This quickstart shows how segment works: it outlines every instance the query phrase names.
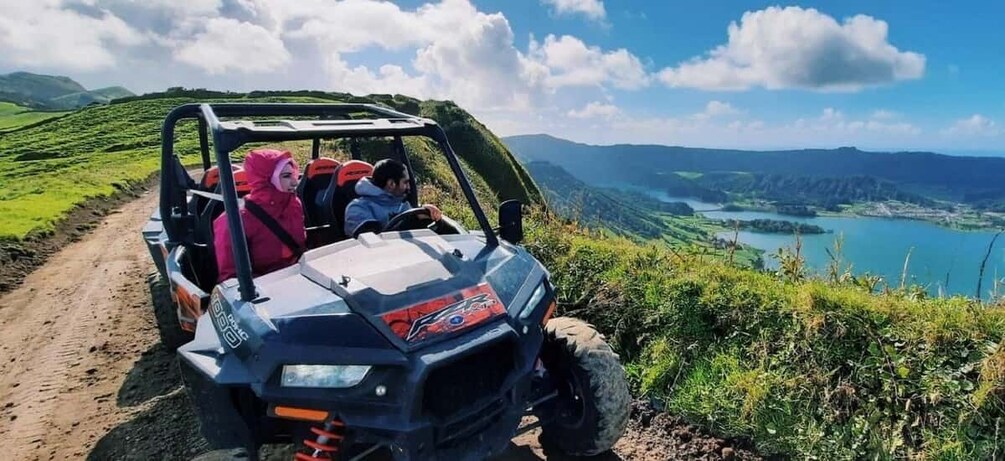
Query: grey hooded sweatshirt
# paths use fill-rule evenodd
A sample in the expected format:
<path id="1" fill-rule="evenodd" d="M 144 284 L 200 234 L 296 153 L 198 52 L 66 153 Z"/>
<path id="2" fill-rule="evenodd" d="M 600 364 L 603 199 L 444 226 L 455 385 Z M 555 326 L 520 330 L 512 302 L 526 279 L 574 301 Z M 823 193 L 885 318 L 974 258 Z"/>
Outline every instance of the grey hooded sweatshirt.
<path id="1" fill-rule="evenodd" d="M 377 222 L 382 229 L 392 217 L 411 208 L 410 203 L 403 197 L 396 197 L 373 184 L 369 178 L 362 178 L 356 183 L 355 190 L 358 197 L 350 202 L 346 209 L 344 225 L 344 231 L 347 236 L 353 236 L 355 231 L 362 225 L 368 222 Z"/>

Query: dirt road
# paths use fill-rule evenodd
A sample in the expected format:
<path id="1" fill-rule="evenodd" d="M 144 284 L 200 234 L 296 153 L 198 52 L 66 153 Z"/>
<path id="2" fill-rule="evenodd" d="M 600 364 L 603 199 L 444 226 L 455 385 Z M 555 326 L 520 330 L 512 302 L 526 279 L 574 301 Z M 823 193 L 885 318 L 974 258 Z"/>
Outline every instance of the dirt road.
<path id="1" fill-rule="evenodd" d="M 0 438 L 3 448 L 0 459 L 190 459 L 208 450 L 197 432 L 197 424 L 174 365 L 174 357 L 159 346 L 147 288 L 147 277 L 153 268 L 138 232 L 158 199 L 154 189 L 107 216 L 90 234 L 52 256 L 46 264 L 28 276 L 21 286 L 0 297 Z M 754 459 L 752 454 L 733 443 L 710 437 L 674 419 L 639 407 L 634 411 L 632 425 L 614 452 L 599 459 L 663 460 L 668 459 Z M 517 439 L 502 460 L 517 461 L 544 459 L 533 432 Z"/>

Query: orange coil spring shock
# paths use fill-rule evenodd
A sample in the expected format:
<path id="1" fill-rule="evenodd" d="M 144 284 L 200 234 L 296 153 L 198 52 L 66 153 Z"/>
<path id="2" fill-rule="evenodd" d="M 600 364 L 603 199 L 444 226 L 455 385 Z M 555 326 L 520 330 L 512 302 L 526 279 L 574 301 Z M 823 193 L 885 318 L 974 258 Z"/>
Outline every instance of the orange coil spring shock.
<path id="1" fill-rule="evenodd" d="M 325 423 L 323 427 L 311 427 L 310 431 L 317 437 L 313 440 L 307 438 L 303 441 L 305 452 L 299 452 L 295 454 L 294 461 L 337 460 L 339 454 L 344 436 L 344 422 L 334 418 Z"/>

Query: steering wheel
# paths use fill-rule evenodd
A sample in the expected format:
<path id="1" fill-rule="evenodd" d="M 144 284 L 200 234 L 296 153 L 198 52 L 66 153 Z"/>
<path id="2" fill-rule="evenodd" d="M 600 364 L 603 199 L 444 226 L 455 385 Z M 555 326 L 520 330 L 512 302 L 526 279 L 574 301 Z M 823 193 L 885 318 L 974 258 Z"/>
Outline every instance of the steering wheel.
<path id="1" fill-rule="evenodd" d="M 388 221 L 387 226 L 386 224 L 381 232 L 415 229 L 422 227 L 432 229 L 437 224 L 429 217 L 429 211 L 423 207 L 416 207 L 404 211 L 396 215 Z"/>
<path id="2" fill-rule="evenodd" d="M 432 220 L 427 209 L 423 207 L 419 207 L 409 209 L 393 217 L 387 224 L 381 232 L 405 230 L 417 229 L 423 227 L 432 230 L 440 235 L 460 234 L 464 228 L 459 224 L 446 216 L 442 216 L 438 222 Z"/>

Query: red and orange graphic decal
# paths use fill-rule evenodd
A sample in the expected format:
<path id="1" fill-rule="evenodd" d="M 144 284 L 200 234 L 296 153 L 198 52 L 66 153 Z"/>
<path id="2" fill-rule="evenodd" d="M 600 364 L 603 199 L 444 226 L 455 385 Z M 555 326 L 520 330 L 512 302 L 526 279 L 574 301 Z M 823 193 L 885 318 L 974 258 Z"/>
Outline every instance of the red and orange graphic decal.
<path id="1" fill-rule="evenodd" d="M 411 344 L 422 342 L 434 336 L 464 330 L 506 313 L 505 308 L 490 285 L 486 283 L 467 288 L 454 293 L 384 314 L 381 317 L 390 327 L 396 335 Z"/>

